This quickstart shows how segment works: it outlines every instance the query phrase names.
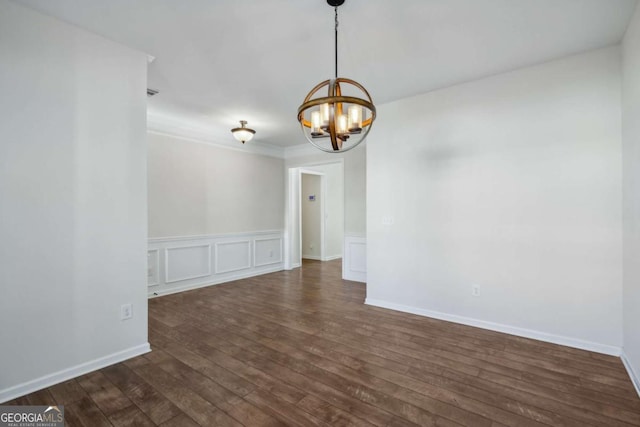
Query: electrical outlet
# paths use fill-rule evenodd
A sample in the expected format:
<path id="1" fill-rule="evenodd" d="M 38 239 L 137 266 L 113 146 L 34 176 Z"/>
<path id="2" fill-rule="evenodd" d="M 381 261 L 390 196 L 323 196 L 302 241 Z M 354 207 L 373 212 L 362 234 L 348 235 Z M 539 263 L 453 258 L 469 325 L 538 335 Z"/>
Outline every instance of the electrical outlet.
<path id="1" fill-rule="evenodd" d="M 273 250 L 270 250 L 269 253 L 269 257 L 272 258 L 273 258 Z"/>
<path id="2" fill-rule="evenodd" d="M 121 320 L 126 320 L 132 318 L 133 315 L 132 310 L 132 304 L 130 303 L 126 303 L 128 304 L 123 304 L 121 307 Z"/>
<path id="3" fill-rule="evenodd" d="M 393 225 L 394 223 L 394 218 L 391 216 L 385 216 L 383 217 L 382 218 L 382 225 Z"/>
<path id="4" fill-rule="evenodd" d="M 473 285 L 472 286 L 472 295 L 475 296 L 480 296 L 480 285 L 475 284 Z"/>

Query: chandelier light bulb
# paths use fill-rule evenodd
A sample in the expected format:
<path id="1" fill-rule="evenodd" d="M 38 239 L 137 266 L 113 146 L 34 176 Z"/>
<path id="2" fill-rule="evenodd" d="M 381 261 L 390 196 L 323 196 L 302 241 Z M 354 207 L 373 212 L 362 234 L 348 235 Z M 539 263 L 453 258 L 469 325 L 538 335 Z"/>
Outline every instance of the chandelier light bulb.
<path id="1" fill-rule="evenodd" d="M 319 111 L 313 111 L 311 114 L 311 135 L 314 137 L 322 136 L 323 132 L 321 128 L 321 112 Z"/>
<path id="2" fill-rule="evenodd" d="M 363 129 L 361 128 L 362 118 L 362 107 L 357 105 L 351 105 L 348 110 L 349 119 L 348 132 L 359 132 Z"/>

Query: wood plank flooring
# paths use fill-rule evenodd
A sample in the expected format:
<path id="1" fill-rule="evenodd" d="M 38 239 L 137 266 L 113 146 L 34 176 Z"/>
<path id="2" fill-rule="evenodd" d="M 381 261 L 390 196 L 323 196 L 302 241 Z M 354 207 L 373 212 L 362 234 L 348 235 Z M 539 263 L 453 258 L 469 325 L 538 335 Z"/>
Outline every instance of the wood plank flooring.
<path id="1" fill-rule="evenodd" d="M 640 400 L 618 358 L 363 305 L 366 285 L 341 280 L 340 260 L 328 262 L 305 261 L 302 269 L 276 273 L 149 300 L 150 340 L 153 352 L 17 399 L 12 404 L 64 404 L 68 426 L 321 426 L 539 426 L 640 426 Z"/>

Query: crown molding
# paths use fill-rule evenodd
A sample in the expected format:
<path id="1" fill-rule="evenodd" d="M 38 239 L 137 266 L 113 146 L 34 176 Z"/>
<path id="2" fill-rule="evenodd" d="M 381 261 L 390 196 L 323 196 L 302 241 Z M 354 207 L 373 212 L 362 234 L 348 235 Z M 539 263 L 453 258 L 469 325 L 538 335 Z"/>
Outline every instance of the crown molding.
<path id="1" fill-rule="evenodd" d="M 147 114 L 147 131 L 167 136 L 171 136 L 196 142 L 203 143 L 221 148 L 248 153 L 262 155 L 284 159 L 285 157 L 285 148 L 269 144 L 256 141 L 252 141 L 242 144 L 238 142 L 230 136 L 229 140 L 220 139 L 210 131 L 206 129 L 194 127 L 165 118 Z"/>

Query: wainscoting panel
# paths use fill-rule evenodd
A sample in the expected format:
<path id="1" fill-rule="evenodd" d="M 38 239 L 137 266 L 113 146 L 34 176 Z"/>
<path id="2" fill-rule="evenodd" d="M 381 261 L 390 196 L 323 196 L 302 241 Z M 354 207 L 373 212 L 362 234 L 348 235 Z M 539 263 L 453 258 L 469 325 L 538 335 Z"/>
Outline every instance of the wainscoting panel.
<path id="1" fill-rule="evenodd" d="M 147 275 L 148 287 L 158 286 L 160 282 L 159 275 L 159 249 L 148 250 L 148 256 Z"/>
<path id="2" fill-rule="evenodd" d="M 343 279 L 361 282 L 366 282 L 366 237 L 358 235 L 345 235 L 344 241 L 343 260 Z"/>
<path id="3" fill-rule="evenodd" d="M 165 283 L 172 283 L 211 275 L 211 244 L 201 244 L 203 245 L 183 246 L 165 248 Z"/>
<path id="4" fill-rule="evenodd" d="M 148 291 L 150 297 L 163 295 L 282 270 L 283 266 L 283 232 L 279 230 L 217 235 L 185 236 L 148 239 Z"/>
<path id="5" fill-rule="evenodd" d="M 255 239 L 254 253 L 255 267 L 281 263 L 283 262 L 283 250 L 282 252 L 283 239 L 279 237 L 275 238 L 261 238 Z"/>
<path id="6" fill-rule="evenodd" d="M 251 268 L 251 240 L 242 240 L 238 241 L 220 242 L 215 244 L 216 249 L 215 254 L 215 270 L 216 274 L 226 273 Z"/>

